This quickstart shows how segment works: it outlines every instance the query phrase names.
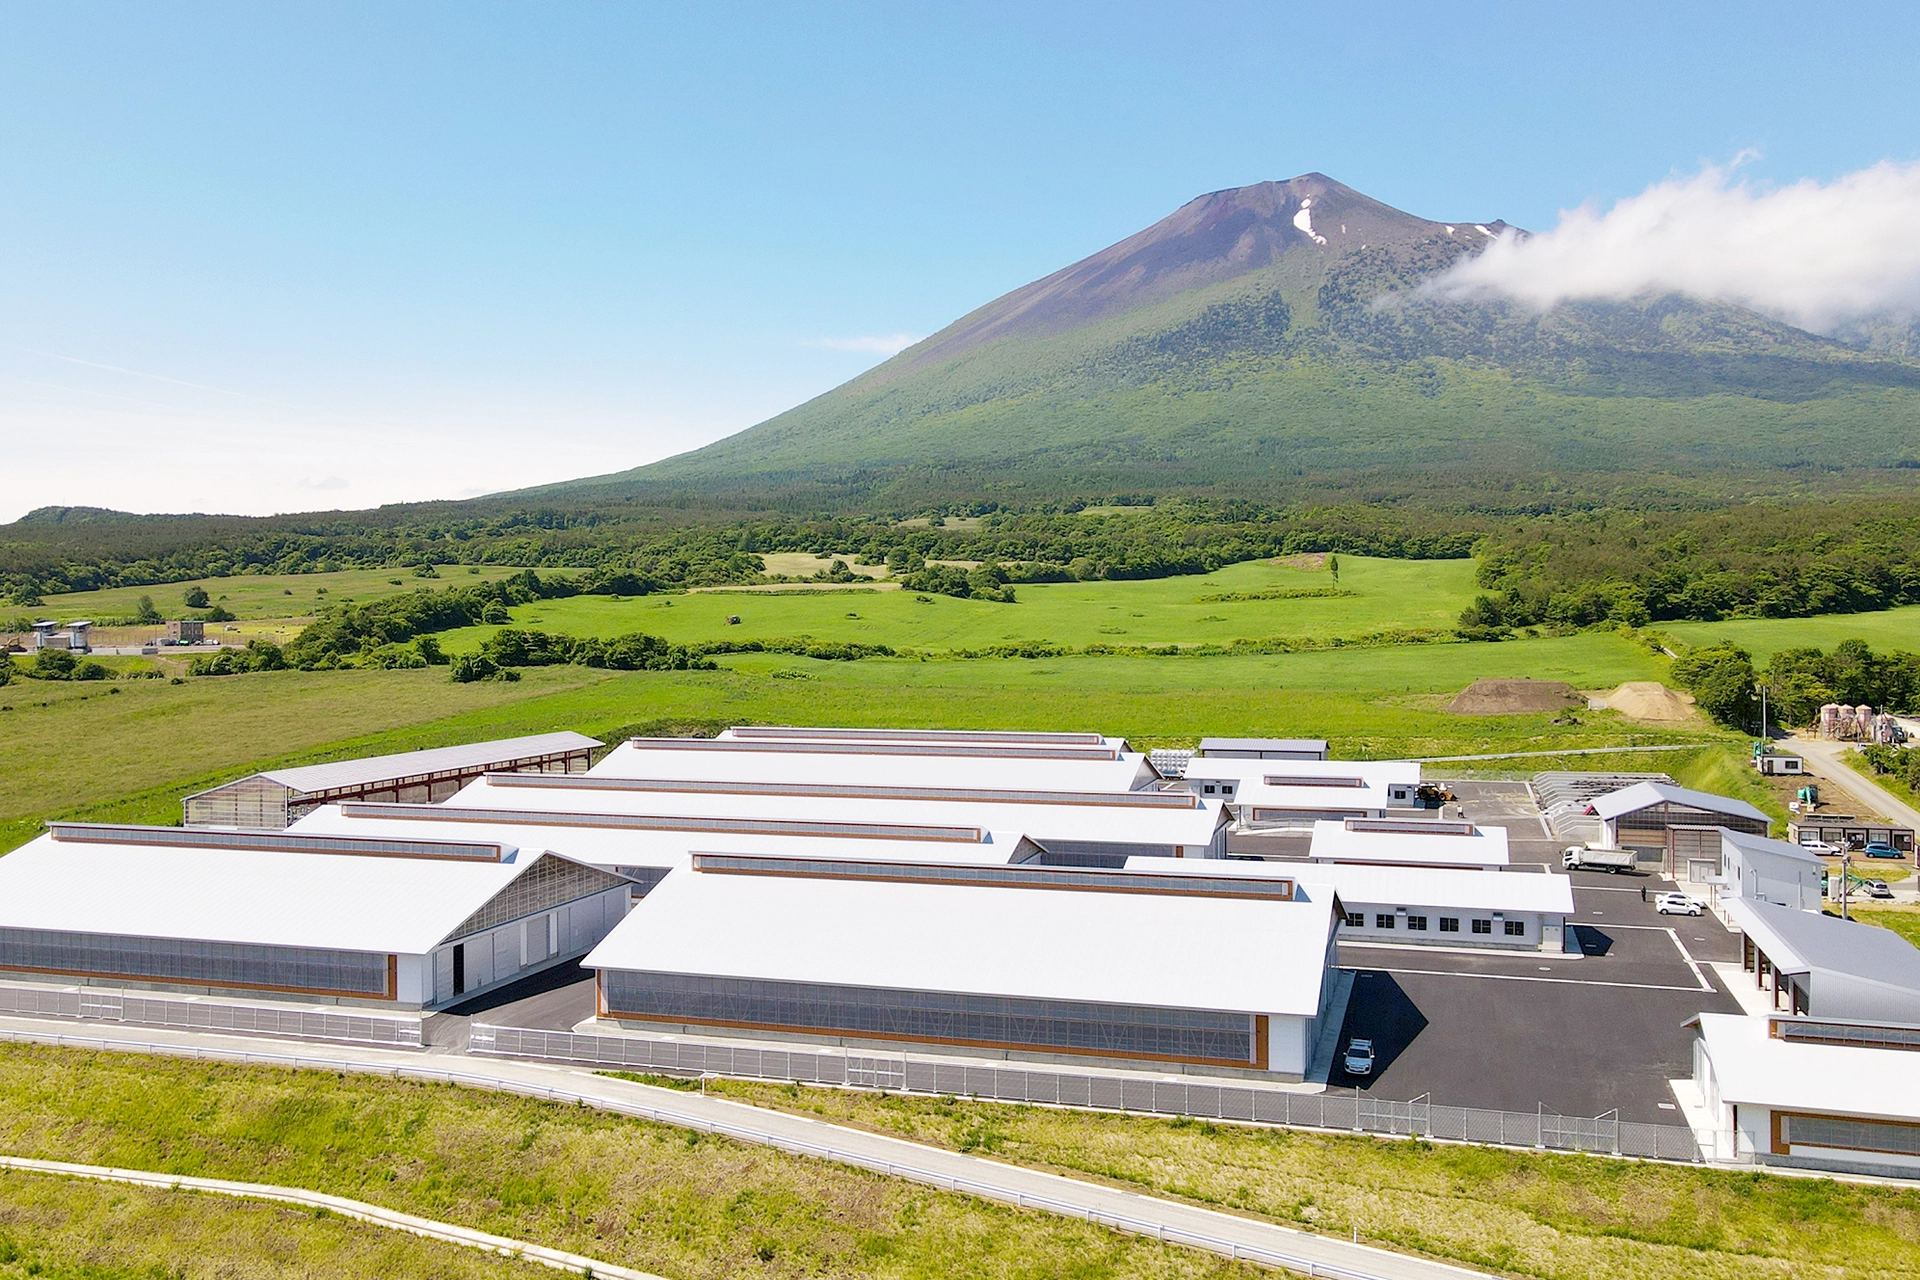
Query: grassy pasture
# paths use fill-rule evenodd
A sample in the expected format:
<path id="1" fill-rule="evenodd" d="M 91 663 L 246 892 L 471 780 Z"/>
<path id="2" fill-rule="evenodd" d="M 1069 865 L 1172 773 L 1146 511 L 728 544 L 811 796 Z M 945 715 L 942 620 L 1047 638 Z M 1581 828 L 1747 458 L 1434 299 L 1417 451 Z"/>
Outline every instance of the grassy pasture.
<path id="1" fill-rule="evenodd" d="M 1829 650 L 1842 640 L 1863 639 L 1877 652 L 1920 649 L 1920 605 L 1874 612 L 1781 619 L 1735 619 L 1716 622 L 1682 622 L 1658 624 L 1661 631 L 1694 647 L 1728 639 L 1752 654 L 1756 665 L 1763 668 L 1774 653 L 1786 648 L 1808 646 Z"/>
<path id="2" fill-rule="evenodd" d="M 621 673 L 570 667 L 530 668 L 518 683 L 449 684 L 444 669 L 268 673 L 192 680 L 65 683 L 18 680 L 0 692 L 0 732 L 30 747 L 0 774 L 0 849 L 29 839 L 43 819 L 58 816 L 175 822 L 180 796 L 255 769 L 570 728 L 601 736 L 625 728 L 764 722 L 870 726 L 1046 728 L 1083 725 L 1129 736 L 1142 745 L 1190 744 L 1203 734 L 1325 736 L 1348 756 L 1438 755 L 1700 740 L 1703 730 L 1652 730 L 1603 712 L 1492 717 L 1459 717 L 1443 710 L 1451 694 L 1483 675 L 1534 676 L 1594 687 L 1660 677 L 1665 662 L 1617 633 L 1588 634 L 1493 644 L 1444 644 L 1212 658 L 1079 657 L 1047 660 L 878 660 L 827 662 L 776 655 L 736 655 L 715 672 Z"/>
<path id="3" fill-rule="evenodd" d="M 1284 635 L 1322 639 L 1394 630 L 1451 628 L 1473 596 L 1473 561 L 1403 561 L 1341 556 L 1337 583 L 1332 572 L 1255 560 L 1209 574 L 1147 580 L 1018 585 L 1014 605 L 896 591 L 849 591 L 808 595 L 766 595 L 721 591 L 619 600 L 596 596 L 536 602 L 512 610 L 515 625 L 584 636 L 609 636 L 639 631 L 681 642 L 796 637 L 883 644 L 908 649 L 978 648 L 1007 642 L 1048 641 L 1059 644 L 1168 645 Z M 449 652 L 472 651 L 493 628 L 474 626 L 441 637 Z"/>
<path id="4" fill-rule="evenodd" d="M 283 575 L 244 574 L 141 587 L 125 587 L 45 597 L 43 605 L 27 612 L 48 618 L 119 617 L 135 615 L 141 595 L 150 596 L 163 617 L 176 618 L 196 613 L 183 605 L 184 592 L 196 585 L 206 590 L 211 601 L 222 604 L 240 620 L 310 618 L 321 604 L 349 598 L 360 604 L 384 596 L 426 588 L 436 589 L 504 578 L 523 571 L 514 567 L 480 566 L 473 573 L 468 566 L 440 566 L 438 579 L 417 578 L 411 569 L 360 569 L 323 573 Z M 565 570 L 541 570 L 543 577 Z"/>

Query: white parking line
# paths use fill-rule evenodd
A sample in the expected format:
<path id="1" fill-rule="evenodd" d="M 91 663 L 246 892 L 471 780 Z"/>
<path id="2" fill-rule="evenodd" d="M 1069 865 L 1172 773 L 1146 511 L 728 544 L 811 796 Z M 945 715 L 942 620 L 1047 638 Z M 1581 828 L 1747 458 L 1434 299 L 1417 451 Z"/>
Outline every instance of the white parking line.
<path id="1" fill-rule="evenodd" d="M 1570 985 L 1578 985 L 1627 989 L 1681 992 L 1698 992 L 1701 988 L 1655 984 L 1595 981 L 1583 979 L 1542 977 L 1533 975 L 1515 975 L 1458 971 L 1437 971 L 1385 968 L 1374 968 L 1360 971 L 1423 976 L 1439 976 Z M 1713 987 L 1707 986 L 1705 990 L 1712 993 Z"/>

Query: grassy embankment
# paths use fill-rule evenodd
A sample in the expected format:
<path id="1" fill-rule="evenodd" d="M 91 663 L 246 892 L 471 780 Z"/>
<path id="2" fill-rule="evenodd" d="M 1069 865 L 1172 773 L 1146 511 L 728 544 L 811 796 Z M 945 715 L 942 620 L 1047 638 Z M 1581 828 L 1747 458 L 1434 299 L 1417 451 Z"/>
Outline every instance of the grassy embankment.
<path id="1" fill-rule="evenodd" d="M 1256 1270 L 1050 1215 L 1020 1212 L 829 1163 L 573 1107 L 437 1086 L 322 1073 L 233 1067 L 124 1055 L 8 1046 L 0 1049 L 0 1149 L 14 1154 L 306 1187 L 574 1251 L 681 1280 L 747 1276 L 930 1277 L 1254 1277 Z M 48 1236 L 24 1221 L 14 1234 L 44 1250 Z"/>
<path id="2" fill-rule="evenodd" d="M 0 1172 L 0 1280 L 185 1280 L 186 1276 L 225 1280 L 417 1280 L 538 1280 L 556 1275 L 550 1268 L 349 1220 L 324 1212 L 196 1193 L 108 1185 L 39 1174 Z"/>
<path id="3" fill-rule="evenodd" d="M 132 821 L 177 822 L 181 795 L 257 768 L 569 728 L 599 736 L 746 722 L 1021 728 L 1093 727 L 1128 736 L 1139 745 L 1190 744 L 1203 734 L 1326 736 L 1342 755 L 1374 758 L 1725 739 L 1705 728 L 1651 728 L 1603 711 L 1466 718 L 1443 710 L 1453 693 L 1482 675 L 1532 676 L 1594 687 L 1662 676 L 1665 661 L 1615 632 L 1494 644 L 1445 644 L 1206 658 L 1078 657 L 1038 660 L 828 662 L 778 655 L 736 655 L 715 672 L 619 673 L 572 667 L 529 669 L 518 683 L 450 684 L 443 670 L 280 672 L 193 680 L 69 684 L 20 680 L 0 692 L 0 727 L 16 742 L 33 744 L 0 778 L 0 848 L 21 843 L 49 816 Z"/>
<path id="4" fill-rule="evenodd" d="M 834 1166 L 577 1108 L 424 1084 L 29 1047 L 0 1047 L 0 1147 L 18 1154 L 313 1187 L 683 1278 L 753 1275 L 1093 1277 L 1252 1275 L 1254 1271 L 1040 1214 L 1020 1213 Z M 1920 1275 L 1920 1192 L 1639 1163 L 975 1103 L 717 1082 L 711 1086 L 745 1100 L 1259 1216 L 1525 1276 L 1687 1278 Z"/>

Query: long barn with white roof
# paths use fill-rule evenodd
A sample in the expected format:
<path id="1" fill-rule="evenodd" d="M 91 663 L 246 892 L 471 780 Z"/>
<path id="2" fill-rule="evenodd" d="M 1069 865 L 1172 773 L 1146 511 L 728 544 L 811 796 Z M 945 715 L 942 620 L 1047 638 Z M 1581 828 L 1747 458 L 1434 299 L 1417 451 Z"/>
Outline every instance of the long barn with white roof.
<path id="1" fill-rule="evenodd" d="M 648 896 L 584 963 L 598 971 L 600 1013 L 610 1023 L 699 1034 L 750 1035 L 824 1043 L 938 1046 L 962 1053 L 1244 1073 L 1294 1079 L 1303 1076 L 1332 996 L 1335 896 L 1279 873 L 1249 879 L 1004 866 L 785 859 L 702 853 Z"/>
<path id="2" fill-rule="evenodd" d="M 43 980 L 202 992 L 245 993 L 413 1010 L 437 1008 L 581 955 L 605 936 L 624 915 L 630 892 L 625 878 L 552 853 L 490 842 L 421 838 L 358 839 L 264 831 L 234 832 L 62 823 L 0 860 L 0 970 Z"/>
<path id="3" fill-rule="evenodd" d="M 1124 792 L 1150 787 L 1162 780 L 1145 755 L 1093 736 L 1086 743 L 1036 743 L 1000 740 L 945 741 L 921 737 L 823 741 L 777 738 L 635 739 L 610 750 L 589 772 L 591 776 L 746 783 L 775 782 L 845 783 L 1051 791 Z"/>
<path id="4" fill-rule="evenodd" d="M 1118 864 L 1128 856 L 1225 857 L 1229 814 L 1223 804 L 1181 791 L 1067 793 L 1032 790 L 889 787 L 858 783 L 695 783 L 588 776 L 546 778 L 516 775 L 487 775 L 448 800 L 448 807 L 669 816 L 974 827 L 1021 831 L 1040 846 L 1042 860 L 1066 864 Z"/>

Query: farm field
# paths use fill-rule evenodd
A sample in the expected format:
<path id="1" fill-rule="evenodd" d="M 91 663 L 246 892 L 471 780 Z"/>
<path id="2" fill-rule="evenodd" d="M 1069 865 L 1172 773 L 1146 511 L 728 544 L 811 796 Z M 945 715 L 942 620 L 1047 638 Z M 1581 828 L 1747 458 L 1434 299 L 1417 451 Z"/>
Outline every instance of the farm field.
<path id="1" fill-rule="evenodd" d="M 1877 652 L 1920 649 L 1920 605 L 1873 612 L 1776 619 L 1737 619 L 1714 622 L 1680 622 L 1656 624 L 1658 630 L 1694 647 L 1727 639 L 1752 654 L 1756 667 L 1763 668 L 1774 653 L 1789 647 L 1812 646 L 1829 651 L 1842 640 L 1861 639 Z"/>
<path id="2" fill-rule="evenodd" d="M 198 615 L 183 605 L 184 592 L 196 585 L 206 590 L 211 601 L 222 604 L 240 620 L 310 618 L 321 603 L 346 599 L 362 603 L 384 596 L 425 588 L 437 590 L 479 581 L 493 581 L 524 571 L 512 566 L 440 566 L 436 579 L 416 577 L 410 568 L 360 569 L 321 573 L 278 575 L 243 574 L 140 587 L 122 587 L 45 597 L 42 606 L 17 612 L 58 619 L 127 617 L 136 614 L 140 597 L 149 595 L 165 618 Z M 542 570 L 541 575 L 565 574 L 565 570 Z"/>
<path id="3" fill-rule="evenodd" d="M 1018 1164 L 1038 1166 L 1340 1235 L 1357 1228 L 1363 1239 L 1519 1276 L 1632 1280 L 1821 1276 L 1887 1278 L 1920 1275 L 1920 1188 L 1842 1186 L 1832 1182 L 1584 1157 L 1306 1133 L 1197 1122 L 721 1080 L 708 1088 L 749 1102 Z"/>
<path id="4" fill-rule="evenodd" d="M 959 1275 L 1029 1280 L 1069 1275 L 1086 1280 L 1257 1276 L 1255 1269 L 1047 1214 L 1018 1211 L 841 1166 L 580 1108 L 455 1088 L 318 1072 L 236 1067 L 130 1055 L 9 1046 L 0 1049 L 0 1144 L 19 1155 L 305 1187 L 569 1250 L 680 1280 L 821 1275 L 905 1280 Z M 322 1272 L 202 1270 L 195 1276 L 312 1275 Z M 420 1270 L 396 1275 L 465 1275 L 473 1272 Z M 495 1264 L 502 1278 L 527 1271 Z"/>
<path id="5" fill-rule="evenodd" d="M 1472 717 L 1445 712 L 1450 696 L 1480 676 L 1530 676 L 1594 688 L 1662 676 L 1667 662 L 1620 633 L 1592 633 L 1491 644 L 1436 644 L 1217 657 L 823 661 L 780 655 L 733 655 L 713 672 L 625 673 L 574 667 L 529 668 L 521 681 L 451 684 L 444 669 L 264 673 L 213 678 L 75 683 L 17 680 L 0 693 L 0 733 L 34 747 L 0 775 L 0 849 L 18 845 L 51 816 L 175 823 L 180 796 L 258 768 L 569 728 L 592 734 L 714 730 L 736 722 L 1023 728 L 1089 727 L 1127 736 L 1142 746 L 1190 744 L 1203 734 L 1325 736 L 1347 756 L 1445 755 L 1715 739 L 1707 727 L 1652 728 L 1603 712 Z"/>
<path id="6" fill-rule="evenodd" d="M 1450 629 L 1473 596 L 1474 561 L 1465 560 L 1406 561 L 1340 556 L 1338 581 L 1332 572 L 1259 561 L 1236 564 L 1211 574 L 1131 581 L 1017 585 L 1014 605 L 894 590 L 854 589 L 825 592 L 706 591 L 615 600 L 601 595 L 537 602 L 512 609 L 514 625 L 580 636 L 609 636 L 640 631 L 680 642 L 804 637 L 931 650 L 974 648 L 1033 640 L 1061 644 L 1169 645 L 1279 636 L 1325 639 L 1399 630 Z M 472 652 L 493 628 L 473 627 L 443 634 L 440 641 L 449 653 Z"/>

